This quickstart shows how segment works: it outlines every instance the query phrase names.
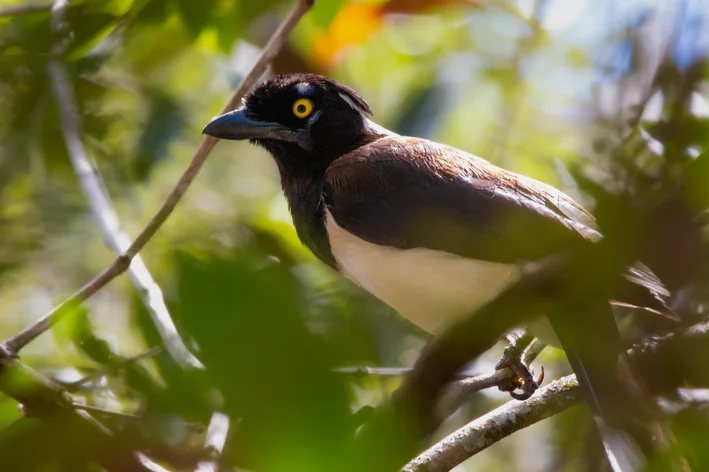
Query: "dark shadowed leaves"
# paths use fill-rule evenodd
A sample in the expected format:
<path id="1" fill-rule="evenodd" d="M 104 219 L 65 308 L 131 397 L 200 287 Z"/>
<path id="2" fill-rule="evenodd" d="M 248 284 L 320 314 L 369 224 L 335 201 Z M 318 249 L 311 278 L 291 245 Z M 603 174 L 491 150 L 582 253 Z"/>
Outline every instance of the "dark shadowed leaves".
<path id="1" fill-rule="evenodd" d="M 193 336 L 199 347 L 198 354 L 207 367 L 208 376 L 224 398 L 224 409 L 238 422 L 230 455 L 235 463 L 259 470 L 329 470 L 342 455 L 346 439 L 350 433 L 348 400 L 342 378 L 332 372 L 338 353 L 307 330 L 301 317 L 297 281 L 283 265 L 253 247 L 228 254 L 223 258 L 178 254 L 177 259 L 181 320 L 186 331 Z"/>

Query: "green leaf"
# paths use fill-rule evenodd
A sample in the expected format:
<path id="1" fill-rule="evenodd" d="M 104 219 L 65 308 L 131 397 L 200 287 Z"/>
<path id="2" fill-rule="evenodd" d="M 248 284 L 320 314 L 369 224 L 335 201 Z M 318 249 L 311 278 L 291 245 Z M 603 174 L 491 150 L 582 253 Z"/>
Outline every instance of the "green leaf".
<path id="1" fill-rule="evenodd" d="M 176 6 L 182 20 L 190 34 L 194 38 L 198 37 L 205 26 L 209 23 L 214 11 L 213 11 L 219 0 L 204 0 L 200 1 L 188 0 L 176 0 Z"/>
<path id="2" fill-rule="evenodd" d="M 299 283 L 285 265 L 272 259 L 258 247 L 247 246 L 223 257 L 211 255 L 199 257 L 183 253 L 176 255 L 176 269 L 179 276 L 180 312 L 185 330 L 193 335 L 199 346 L 199 355 L 213 381 L 219 388 L 225 400 L 225 410 L 233 417 L 242 418 L 235 441 L 247 468 L 268 471 L 297 470 L 331 470 L 343 453 L 350 431 L 348 400 L 342 377 L 332 372 L 337 355 L 328 345 L 307 330 L 299 310 Z"/>

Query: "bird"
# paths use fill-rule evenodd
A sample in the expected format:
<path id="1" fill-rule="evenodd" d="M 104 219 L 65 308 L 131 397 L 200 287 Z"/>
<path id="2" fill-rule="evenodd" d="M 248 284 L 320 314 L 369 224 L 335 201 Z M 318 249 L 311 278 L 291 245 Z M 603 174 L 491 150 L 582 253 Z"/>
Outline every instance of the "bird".
<path id="1" fill-rule="evenodd" d="M 257 85 L 244 99 L 242 107 L 212 119 L 202 133 L 221 139 L 246 140 L 263 148 L 274 157 L 298 237 L 317 258 L 388 305 L 422 329 L 434 335 L 491 300 L 520 279 L 526 262 L 537 261 L 571 249 L 598 242 L 602 237 L 593 216 L 569 196 L 550 185 L 504 169 L 463 150 L 422 138 L 398 135 L 371 120 L 371 107 L 355 90 L 328 77 L 313 74 L 296 73 L 275 76 Z M 637 262 L 626 271 L 622 293 L 610 304 L 637 307 L 659 314 L 672 314 L 666 302 L 670 294 L 649 268 Z M 580 384 L 592 398 L 596 396 L 595 375 L 588 365 L 589 354 L 560 338 L 559 324 L 544 320 L 532 322 L 532 331 L 546 342 L 564 349 Z M 604 311 L 601 332 L 609 346 L 616 345 L 619 334 L 611 310 Z M 615 465 L 616 470 L 629 470 L 632 466 Z"/>

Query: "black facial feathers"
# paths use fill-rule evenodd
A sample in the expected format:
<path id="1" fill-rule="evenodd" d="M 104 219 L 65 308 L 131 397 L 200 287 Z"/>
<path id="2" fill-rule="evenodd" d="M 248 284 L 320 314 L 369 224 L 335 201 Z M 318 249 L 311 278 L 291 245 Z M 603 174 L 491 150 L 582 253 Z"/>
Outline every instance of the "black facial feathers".
<path id="1" fill-rule="evenodd" d="M 282 127 L 282 140 L 277 136 L 251 139 L 254 143 L 266 148 L 275 158 L 284 177 L 291 177 L 297 174 L 323 173 L 332 160 L 382 135 L 372 128 L 366 115 L 371 114 L 371 109 L 365 100 L 352 89 L 329 78 L 313 74 L 290 74 L 275 77 L 257 86 L 244 100 L 246 115 L 249 119 Z"/>
<path id="2" fill-rule="evenodd" d="M 366 114 L 373 114 L 367 102 L 352 89 L 327 77 L 311 74 L 298 73 L 276 76 L 269 80 L 260 84 L 244 98 L 244 103 L 255 116 L 262 118 L 274 112 L 274 104 L 279 102 L 283 105 L 287 105 L 296 99 L 302 97 L 322 100 L 323 104 L 328 104 L 340 108 L 342 104 L 353 105 Z"/>

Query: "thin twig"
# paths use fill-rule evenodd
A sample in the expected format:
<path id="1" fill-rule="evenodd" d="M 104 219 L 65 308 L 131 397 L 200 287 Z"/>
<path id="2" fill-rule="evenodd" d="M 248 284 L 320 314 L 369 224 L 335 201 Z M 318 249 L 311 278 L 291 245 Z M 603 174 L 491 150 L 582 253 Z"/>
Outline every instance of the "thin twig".
<path id="1" fill-rule="evenodd" d="M 61 129 L 72 165 L 89 203 L 91 210 L 107 244 L 115 254 L 121 255 L 130 245 L 130 237 L 122 231 L 117 212 L 106 189 L 102 184 L 102 179 L 98 170 L 90 161 L 80 137 L 82 124 L 68 69 L 63 56 L 69 43 L 58 37 L 48 63 L 48 71 L 55 100 L 59 109 Z M 128 268 L 128 274 L 150 315 L 165 346 L 173 358 L 184 367 L 199 368 L 203 367 L 197 358 L 191 353 L 182 340 L 166 306 L 162 292 L 159 286 L 154 280 L 140 255 L 136 255 Z M 56 2 L 59 7 L 53 9 L 52 23 L 54 34 L 62 34 L 67 28 L 64 12 L 69 1 Z"/>
<path id="2" fill-rule="evenodd" d="M 543 342 L 537 338 L 527 347 L 527 348 L 524 352 L 523 363 L 528 366 L 541 354 L 541 352 L 545 349 L 547 345 Z"/>
<path id="3" fill-rule="evenodd" d="M 513 433 L 554 415 L 582 401 L 582 393 L 574 376 L 570 375 L 553 382 L 539 390 L 530 399 L 523 402 L 513 400 L 469 423 L 443 439 L 407 464 L 403 470 L 407 472 L 444 472 L 450 470 L 472 456 Z"/>
<path id="4" fill-rule="evenodd" d="M 93 406 L 76 403 L 72 403 L 72 407 L 76 409 L 99 415 L 116 417 L 121 418 L 133 420 L 143 420 L 144 418 L 142 416 L 130 413 L 126 413 L 109 410 Z"/>
<path id="5" fill-rule="evenodd" d="M 358 366 L 350 366 L 348 367 L 343 367 L 334 369 L 335 372 L 349 374 L 365 376 L 363 375 L 388 376 L 401 376 L 411 371 L 411 367 L 380 367 Z"/>
<path id="6" fill-rule="evenodd" d="M 208 428 L 205 441 L 205 449 L 211 449 L 213 457 L 210 461 L 201 461 L 198 465 L 196 472 L 216 472 L 218 469 L 218 459 L 225 445 L 229 431 L 230 421 L 228 416 L 219 412 L 215 412 L 212 416 Z"/>
<path id="7" fill-rule="evenodd" d="M 555 381 L 537 391 L 534 396 L 525 402 L 512 401 L 474 420 L 443 439 L 418 456 L 403 468 L 404 472 L 446 472 L 495 443 L 524 428 L 564 411 L 582 400 L 582 393 L 573 374 Z M 690 409 L 706 411 L 709 407 L 709 389 L 677 389 L 677 398 L 659 398 L 658 404 L 665 415 L 672 415 Z"/>
<path id="8" fill-rule="evenodd" d="M 96 370 L 85 376 L 75 381 L 62 383 L 63 387 L 71 391 L 81 386 L 98 379 L 108 374 L 121 369 L 130 364 L 146 358 L 154 357 L 162 352 L 162 346 L 156 346 L 147 351 L 132 357 L 121 359 L 120 361 Z"/>
<path id="9" fill-rule="evenodd" d="M 0 8 L 0 17 L 6 17 L 17 16 L 25 14 L 43 11 L 49 11 L 52 7 L 51 3 L 42 4 L 36 3 L 27 3 L 25 4 L 11 5 Z"/>
<path id="10" fill-rule="evenodd" d="M 477 374 L 470 371 L 460 371 L 454 375 L 455 380 L 448 385 L 441 396 L 436 408 L 438 420 L 442 421 L 459 408 L 470 395 L 484 389 L 496 387 L 500 388 L 512 385 L 517 376 L 511 368 L 501 368 L 482 374 Z M 357 375 L 390 376 L 402 376 L 411 372 L 412 367 L 382 367 L 352 366 L 348 367 L 335 368 L 335 372 Z M 535 338 L 524 350 L 523 359 L 526 365 L 530 365 L 547 345 Z"/>
<path id="11" fill-rule="evenodd" d="M 348 367 L 333 368 L 334 372 L 359 376 L 372 375 L 370 376 L 393 377 L 403 376 L 411 372 L 412 367 L 380 367 L 358 366 L 348 366 Z M 456 379 L 463 380 L 480 376 L 479 372 L 468 370 L 461 370 L 452 376 Z"/>
<path id="12" fill-rule="evenodd" d="M 492 444 L 529 425 L 560 412 L 577 402 L 566 403 L 565 407 L 556 403 L 557 397 L 566 395 L 555 384 L 564 384 L 570 386 L 571 382 L 575 383 L 575 375 L 570 375 L 554 382 L 540 389 L 528 400 L 524 402 L 513 401 L 480 418 L 445 438 L 412 461 L 406 467 L 405 471 L 428 472 L 448 470 Z M 703 355 L 709 340 L 709 322 L 703 321 L 696 324 L 666 335 L 648 340 L 642 344 L 631 347 L 627 353 L 635 369 L 645 366 L 645 375 L 664 377 L 668 377 L 667 373 L 658 370 L 658 366 L 666 364 L 658 359 L 677 359 Z M 515 404 L 537 405 L 532 408 L 552 409 L 548 415 L 529 422 L 530 415 L 537 414 L 532 411 L 523 410 L 522 414 L 528 416 L 519 423 L 509 424 L 503 435 L 496 436 L 494 431 L 485 432 L 474 426 L 486 419 L 496 419 L 495 412 L 517 413 L 521 410 L 503 410 L 511 407 Z M 673 415 L 690 407 L 705 408 L 709 405 L 709 389 L 677 389 L 675 398 L 659 398 L 658 404 L 665 415 Z M 504 381 L 503 370 L 469 379 L 471 390 L 480 390 Z M 681 377 L 696 370 L 690 366 L 679 374 L 677 365 L 671 363 L 666 367 Z M 437 413 L 446 408 L 446 404 L 455 404 L 455 399 L 451 400 L 444 396 L 437 408 Z M 505 427 L 503 414 L 503 423 L 496 421 L 487 421 L 488 427 L 492 430 Z M 534 352 L 539 351 L 538 347 L 531 347 Z M 573 386 L 573 392 L 579 390 Z M 454 451 L 454 445 L 460 449 Z M 503 378 L 496 378 L 497 374 Z"/>
<path id="13" fill-rule="evenodd" d="M 380 367 L 358 366 L 350 366 L 346 367 L 342 367 L 334 369 L 335 372 L 360 376 L 369 375 L 373 376 L 392 377 L 403 376 L 410 372 L 412 368 L 410 367 Z M 471 376 L 469 375 L 460 374 L 463 376 Z"/>
<path id="14" fill-rule="evenodd" d="M 517 376 L 510 368 L 497 369 L 485 374 L 473 377 L 463 379 L 452 382 L 445 388 L 436 406 L 436 418 L 440 423 L 447 418 L 460 407 L 471 394 L 485 389 L 510 385 Z"/>
<path id="15" fill-rule="evenodd" d="M 93 414 L 97 416 L 114 417 L 112 418 L 135 421 L 142 421 L 144 422 L 149 419 L 146 416 L 133 413 L 129 413 L 106 409 L 90 405 L 80 403 L 72 402 L 71 407 L 75 409 L 82 410 Z M 204 424 L 191 422 L 183 422 L 182 426 L 187 429 L 196 434 L 203 432 L 205 428 Z"/>
<path id="16" fill-rule="evenodd" d="M 209 154 L 219 140 L 205 135 L 192 160 L 157 212 L 129 247 L 113 261 L 110 266 L 72 295 L 54 308 L 43 317 L 4 343 L 4 347 L 11 352 L 17 352 L 48 329 L 73 307 L 82 303 L 127 269 L 130 265 L 131 261 L 150 240 L 166 220 L 185 193 Z M 264 48 L 259 58 L 227 103 L 221 113 L 235 109 L 245 94 L 265 71 L 270 63 L 283 46 L 290 32 L 306 12 L 312 7 L 314 0 L 295 0 L 294 6 Z"/>

